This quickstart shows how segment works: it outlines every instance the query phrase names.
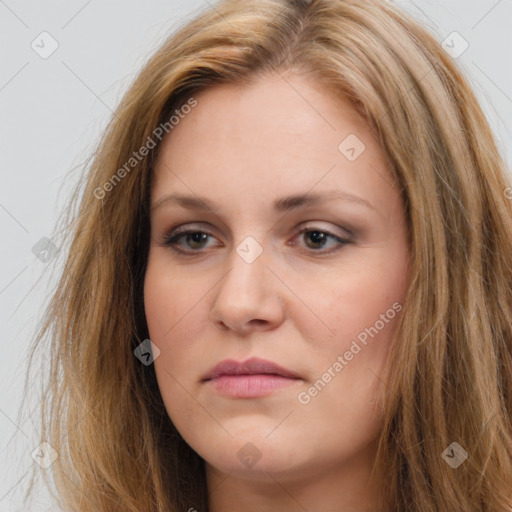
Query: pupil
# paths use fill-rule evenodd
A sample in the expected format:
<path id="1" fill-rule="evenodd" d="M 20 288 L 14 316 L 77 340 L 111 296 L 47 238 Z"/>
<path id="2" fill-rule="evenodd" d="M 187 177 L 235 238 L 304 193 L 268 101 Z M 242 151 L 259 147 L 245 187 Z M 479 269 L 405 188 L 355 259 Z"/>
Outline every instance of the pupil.
<path id="1" fill-rule="evenodd" d="M 199 244 L 208 236 L 206 233 L 202 233 L 198 232 L 197 233 L 193 233 L 189 235 L 192 239 L 192 242 L 195 243 Z"/>
<path id="2" fill-rule="evenodd" d="M 319 231 L 311 231 L 309 236 L 313 243 L 321 243 L 324 241 L 325 237 L 325 233 L 323 233 Z"/>

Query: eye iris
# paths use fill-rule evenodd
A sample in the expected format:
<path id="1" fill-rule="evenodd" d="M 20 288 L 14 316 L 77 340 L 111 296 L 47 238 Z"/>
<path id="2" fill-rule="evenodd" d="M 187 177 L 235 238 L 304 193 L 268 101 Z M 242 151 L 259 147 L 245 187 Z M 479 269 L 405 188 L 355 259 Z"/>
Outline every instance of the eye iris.
<path id="1" fill-rule="evenodd" d="M 187 241 L 188 243 L 191 239 L 194 245 L 196 242 L 198 245 L 202 245 L 200 244 L 205 241 L 209 235 L 206 233 L 198 232 L 194 232 L 196 233 L 191 233 L 187 234 Z M 190 246 L 195 246 L 193 245 L 192 245 Z"/>
<path id="2" fill-rule="evenodd" d="M 307 235 L 306 240 L 309 247 L 309 241 L 311 240 L 314 244 L 318 244 L 323 245 L 323 242 L 324 244 L 326 238 L 326 234 L 320 231 L 309 231 Z"/>

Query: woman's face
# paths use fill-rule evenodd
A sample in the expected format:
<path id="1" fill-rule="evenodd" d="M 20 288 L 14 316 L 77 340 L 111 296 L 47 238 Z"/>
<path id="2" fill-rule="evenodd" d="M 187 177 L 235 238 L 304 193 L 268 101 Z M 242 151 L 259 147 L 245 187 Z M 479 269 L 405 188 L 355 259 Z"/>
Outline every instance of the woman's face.
<path id="1" fill-rule="evenodd" d="M 364 473 L 373 460 L 376 437 L 382 425 L 378 394 L 385 391 L 383 368 L 407 289 L 408 250 L 404 207 L 377 141 L 350 107 L 316 84 L 294 75 L 285 80 L 278 76 L 266 76 L 252 86 L 220 85 L 196 95 L 197 104 L 164 139 L 155 168 L 151 194 L 151 243 L 144 288 L 145 308 L 150 337 L 161 352 L 154 362 L 158 383 L 169 416 L 188 444 L 206 461 L 209 472 L 268 481 L 270 473 L 282 482 L 347 471 Z"/>

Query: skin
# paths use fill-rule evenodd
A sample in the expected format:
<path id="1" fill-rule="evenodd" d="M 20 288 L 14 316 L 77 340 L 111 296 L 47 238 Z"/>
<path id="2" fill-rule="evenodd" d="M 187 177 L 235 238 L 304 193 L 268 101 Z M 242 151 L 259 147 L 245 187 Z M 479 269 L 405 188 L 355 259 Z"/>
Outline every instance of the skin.
<path id="1" fill-rule="evenodd" d="M 168 193 L 201 195 L 216 203 L 216 212 L 184 209 L 168 202 L 151 211 L 151 242 L 144 289 L 146 315 L 151 341 L 162 351 L 153 364 L 168 415 L 189 445 L 205 460 L 211 512 L 278 510 L 283 511 L 376 511 L 377 492 L 383 483 L 369 480 L 382 418 L 383 370 L 400 314 L 396 312 L 353 358 L 339 371 L 331 369 L 363 330 L 374 325 L 396 303 L 403 304 L 408 284 L 409 252 L 404 206 L 378 142 L 350 105 L 317 83 L 290 72 L 285 75 L 264 75 L 254 85 L 217 85 L 194 96 L 199 104 L 164 138 L 154 170 L 151 194 L 152 206 Z M 302 379 L 263 398 L 224 397 L 201 380 L 214 365 L 228 358 L 243 361 L 254 356 L 270 360 L 298 374 Z M 284 212 L 273 211 L 272 202 L 282 196 L 311 194 L 332 190 L 344 191 L 368 201 L 373 207 L 338 198 Z M 204 240 L 182 236 L 177 245 L 192 255 L 180 255 L 164 243 L 167 234 L 182 224 L 194 232 L 205 230 L 213 235 Z M 351 133 L 367 146 L 357 159 L 351 162 L 337 147 Z M 235 249 L 250 235 L 264 251 L 250 264 Z M 330 368 L 331 379 L 306 405 L 298 400 Z M 262 457 L 250 467 L 238 458 L 251 442 Z M 343 245 L 330 236 L 320 242 L 311 232 L 323 230 L 350 241 Z M 306 225 L 310 232 L 298 233 Z"/>

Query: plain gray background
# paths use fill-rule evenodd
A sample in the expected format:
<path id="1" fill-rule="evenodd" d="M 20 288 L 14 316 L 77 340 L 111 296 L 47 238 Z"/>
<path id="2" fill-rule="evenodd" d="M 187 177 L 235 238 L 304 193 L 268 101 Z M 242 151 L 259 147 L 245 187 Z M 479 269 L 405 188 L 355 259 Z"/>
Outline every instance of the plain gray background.
<path id="1" fill-rule="evenodd" d="M 28 470 L 34 463 L 31 454 L 37 446 L 38 401 L 36 394 L 31 403 L 32 416 L 20 411 L 21 393 L 25 374 L 28 344 L 42 311 L 50 278 L 42 274 L 47 264 L 37 258 L 32 249 L 42 238 L 50 236 L 76 178 L 83 170 L 83 163 L 98 141 L 114 108 L 130 82 L 150 55 L 168 35 L 200 11 L 216 4 L 205 0 L 168 1 L 100 0 L 37 1 L 0 0 L 0 44 L 2 60 L 0 71 L 0 165 L 2 181 L 0 192 L 0 221 L 2 241 L 0 276 L 0 311 L 3 336 L 0 363 L 0 511 L 21 511 L 21 495 L 28 482 Z M 509 166 L 512 161 L 512 0 L 399 0 L 395 2 L 412 13 L 434 32 L 440 43 L 456 30 L 470 47 L 457 60 L 473 84 Z M 30 45 L 45 30 L 58 42 L 58 49 L 45 60 Z M 56 510 L 42 487 L 36 494 L 31 510 L 42 512 Z M 45 49 L 50 48 L 50 40 L 46 39 Z"/>

